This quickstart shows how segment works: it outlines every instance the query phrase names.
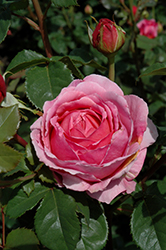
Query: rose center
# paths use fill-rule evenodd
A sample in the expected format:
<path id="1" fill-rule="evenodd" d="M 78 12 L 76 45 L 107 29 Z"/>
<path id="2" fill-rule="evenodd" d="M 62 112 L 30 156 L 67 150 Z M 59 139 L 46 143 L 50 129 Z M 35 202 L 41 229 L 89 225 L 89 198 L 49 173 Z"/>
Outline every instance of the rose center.
<path id="1" fill-rule="evenodd" d="M 88 137 L 100 126 L 101 120 L 101 116 L 89 110 L 81 111 L 83 110 L 77 110 L 79 111 L 71 112 L 63 118 L 63 119 L 60 124 L 63 129 L 65 132 L 67 134 L 73 137 Z"/>

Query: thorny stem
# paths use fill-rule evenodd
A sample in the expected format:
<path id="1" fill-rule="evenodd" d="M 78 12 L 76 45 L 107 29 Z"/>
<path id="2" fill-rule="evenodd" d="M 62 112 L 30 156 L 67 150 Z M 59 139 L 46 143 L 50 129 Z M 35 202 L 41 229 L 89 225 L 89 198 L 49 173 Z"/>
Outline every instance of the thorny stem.
<path id="1" fill-rule="evenodd" d="M 4 248 L 5 244 L 5 215 L 3 209 L 4 209 L 2 206 L 1 210 L 2 218 L 2 250 Z"/>
<path id="2" fill-rule="evenodd" d="M 52 51 L 48 37 L 47 31 L 45 23 L 45 17 L 46 13 L 44 16 L 43 14 L 39 3 L 38 0 L 32 0 L 38 19 L 39 23 L 39 30 L 41 34 L 43 42 L 47 56 L 47 57 L 51 58 L 52 56 Z M 47 13 L 47 11 L 45 12 Z"/>
<path id="3" fill-rule="evenodd" d="M 19 14 L 12 13 L 12 15 L 16 16 L 24 20 L 25 21 L 36 30 L 40 31 L 39 27 L 35 22 L 28 18 L 27 17 L 18 15 Z"/>
<path id="4" fill-rule="evenodd" d="M 18 143 L 25 148 L 28 143 L 20 136 L 17 134 L 16 135 L 15 133 L 14 138 L 17 142 Z"/>

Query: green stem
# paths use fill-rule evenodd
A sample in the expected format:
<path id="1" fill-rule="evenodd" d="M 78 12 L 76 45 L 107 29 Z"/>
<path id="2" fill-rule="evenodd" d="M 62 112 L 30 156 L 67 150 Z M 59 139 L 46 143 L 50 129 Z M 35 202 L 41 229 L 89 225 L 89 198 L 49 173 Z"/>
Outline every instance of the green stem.
<path id="1" fill-rule="evenodd" d="M 112 57 L 108 57 L 108 67 L 109 71 L 108 76 L 110 80 L 114 81 L 115 75 L 115 67 L 114 60 L 115 56 L 110 56 Z"/>

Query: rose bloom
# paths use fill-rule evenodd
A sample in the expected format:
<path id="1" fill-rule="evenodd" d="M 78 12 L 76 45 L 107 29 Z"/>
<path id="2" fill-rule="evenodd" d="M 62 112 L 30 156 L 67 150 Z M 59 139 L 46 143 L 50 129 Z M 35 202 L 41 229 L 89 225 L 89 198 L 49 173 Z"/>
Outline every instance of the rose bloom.
<path id="1" fill-rule="evenodd" d="M 136 183 L 134 179 L 139 173 L 143 165 L 148 146 L 155 142 L 157 135 L 157 131 L 155 126 L 148 117 L 148 108 L 146 103 L 140 98 L 134 95 L 124 95 L 121 89 L 114 82 L 103 76 L 93 74 L 86 77 L 82 80 L 75 80 L 67 87 L 62 89 L 61 93 L 53 100 L 45 102 L 43 109 L 44 113 L 31 127 L 31 139 L 39 159 L 47 165 L 53 172 L 59 186 L 78 191 L 85 191 L 92 197 L 102 202 L 110 203 L 119 193 L 130 193 L 134 191 Z"/>
<path id="2" fill-rule="evenodd" d="M 140 36 L 141 35 L 145 36 L 151 39 L 155 38 L 156 36 L 157 38 L 158 32 L 158 23 L 153 19 L 150 20 L 145 19 L 141 20 L 141 21 L 137 23 L 137 26 L 140 32 Z"/>

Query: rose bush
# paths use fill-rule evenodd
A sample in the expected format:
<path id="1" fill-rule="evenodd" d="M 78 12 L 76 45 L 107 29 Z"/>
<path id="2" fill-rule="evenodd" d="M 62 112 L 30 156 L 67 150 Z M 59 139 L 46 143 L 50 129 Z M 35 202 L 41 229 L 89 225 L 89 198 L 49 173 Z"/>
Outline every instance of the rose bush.
<path id="1" fill-rule="evenodd" d="M 78 191 L 86 191 L 92 197 L 102 202 L 110 203 L 110 201 L 120 193 L 130 193 L 135 190 L 136 183 L 134 179 L 139 173 L 143 165 L 148 146 L 155 142 L 157 135 L 157 131 L 155 126 L 150 119 L 147 118 L 148 114 L 148 108 L 146 103 L 140 98 L 134 95 L 124 95 L 121 89 L 113 82 L 103 76 L 93 74 L 84 78 L 83 80 L 74 80 L 68 87 L 64 88 L 58 96 L 54 100 L 45 102 L 43 109 L 44 111 L 43 116 L 38 119 L 31 127 L 31 138 L 38 157 L 43 162 L 52 170 L 59 186 L 65 186 L 66 188 Z"/>
<path id="2" fill-rule="evenodd" d="M 145 36 L 151 39 L 155 38 L 156 36 L 157 38 L 158 32 L 158 24 L 154 19 L 146 20 L 148 19 L 145 19 L 141 20 L 141 21 L 137 23 L 137 26 L 140 32 L 140 36 L 141 35 Z"/>

